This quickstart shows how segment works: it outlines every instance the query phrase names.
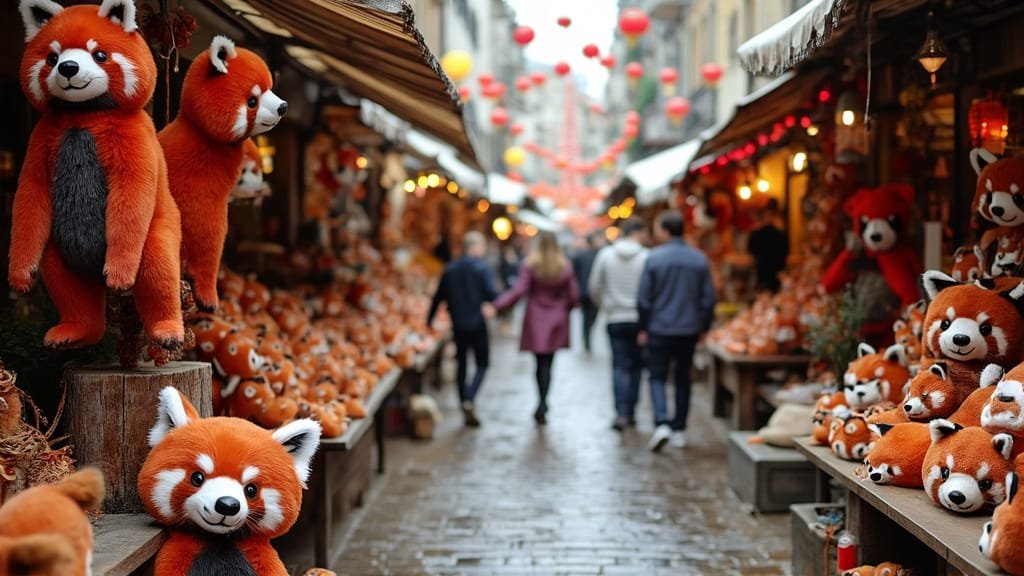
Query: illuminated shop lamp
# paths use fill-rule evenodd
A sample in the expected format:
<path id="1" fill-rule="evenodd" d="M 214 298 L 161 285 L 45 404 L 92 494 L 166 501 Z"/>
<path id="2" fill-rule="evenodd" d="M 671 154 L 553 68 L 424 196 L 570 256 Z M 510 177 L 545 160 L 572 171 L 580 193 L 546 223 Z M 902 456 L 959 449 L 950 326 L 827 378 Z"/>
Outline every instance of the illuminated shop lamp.
<path id="1" fill-rule="evenodd" d="M 610 219 L 616 220 L 620 218 L 620 210 L 618 205 L 609 208 L 607 213 Z"/>
<path id="2" fill-rule="evenodd" d="M 490 202 L 485 199 L 481 199 L 477 204 L 477 210 L 482 213 L 486 213 L 490 207 Z"/>
<path id="3" fill-rule="evenodd" d="M 406 193 L 413 193 L 417 187 L 417 183 L 410 179 L 405 181 L 403 188 Z"/>
<path id="4" fill-rule="evenodd" d="M 417 180 L 417 186 L 420 188 L 426 188 L 428 185 L 428 177 L 425 175 L 420 175 Z"/>
<path id="5" fill-rule="evenodd" d="M 807 135 L 812 137 L 816 136 L 819 132 L 819 129 L 817 125 L 811 124 L 811 125 L 807 127 L 806 131 Z"/>
<path id="6" fill-rule="evenodd" d="M 633 207 L 629 205 L 624 204 L 619 206 L 618 215 L 620 219 L 626 219 L 630 218 L 633 214 Z"/>
<path id="7" fill-rule="evenodd" d="M 527 236 L 532 237 L 536 236 L 538 234 L 538 230 L 535 226 L 531 225 L 527 225 L 525 229 L 525 232 Z"/>
<path id="8" fill-rule="evenodd" d="M 368 167 L 369 161 L 367 157 L 363 156 L 359 156 L 356 160 L 356 166 L 360 169 L 365 169 Z"/>
<path id="9" fill-rule="evenodd" d="M 1008 133 L 1008 125 L 1009 117 L 1007 108 L 1001 99 L 993 97 L 990 93 L 988 97 L 973 100 L 969 110 L 969 126 L 971 142 L 974 147 L 983 147 L 997 155 L 1003 154 Z"/>
<path id="10" fill-rule="evenodd" d="M 450 194 L 455 194 L 459 192 L 459 185 L 454 181 L 449 181 L 446 188 Z"/>
<path id="11" fill-rule="evenodd" d="M 461 199 L 465 199 L 467 196 L 467 194 L 465 190 L 464 189 L 460 189 L 458 192 L 458 197 Z"/>
<path id="12" fill-rule="evenodd" d="M 274 170 L 274 156 L 276 152 L 276 148 L 271 144 L 269 138 L 263 135 L 261 135 L 256 138 L 258 152 L 261 158 L 261 167 L 264 175 L 271 174 Z"/>
<path id="13" fill-rule="evenodd" d="M 801 151 L 793 154 L 791 161 L 791 167 L 794 173 L 802 173 L 806 167 L 807 163 L 807 154 Z"/>
<path id="14" fill-rule="evenodd" d="M 630 198 L 626 198 L 623 202 L 623 205 L 627 206 L 631 208 L 635 207 L 636 203 L 636 199 L 632 197 L 628 197 Z"/>
<path id="15" fill-rule="evenodd" d="M 859 102 L 859 98 L 857 93 L 853 91 L 846 91 L 839 97 L 836 109 L 835 118 L 836 124 L 847 127 L 852 127 L 858 122 L 858 115 L 855 110 Z"/>
<path id="16" fill-rule="evenodd" d="M 439 186 L 441 180 L 439 175 L 433 173 L 428 176 L 426 180 L 427 186 L 431 188 L 435 188 Z"/>
<path id="17" fill-rule="evenodd" d="M 930 75 L 930 81 L 933 87 L 936 83 L 936 73 L 944 64 L 948 58 L 948 54 L 945 47 L 939 38 L 936 30 L 934 26 L 934 15 L 932 11 L 928 11 L 928 30 L 924 44 L 918 53 L 917 59 L 920 64 Z"/>
<path id="18" fill-rule="evenodd" d="M 752 191 L 750 185 L 744 185 L 739 187 L 738 191 L 738 195 L 740 199 L 745 200 L 749 200 L 752 196 Z"/>
<path id="19" fill-rule="evenodd" d="M 505 208 L 508 213 L 513 215 L 517 213 L 519 209 L 518 206 L 512 205 L 510 205 Z"/>
<path id="20" fill-rule="evenodd" d="M 770 189 L 770 184 L 768 180 L 763 178 L 759 178 L 756 183 L 756 187 L 759 192 L 764 193 L 768 192 Z"/>
<path id="21" fill-rule="evenodd" d="M 511 237 L 513 228 L 512 223 L 508 218 L 503 216 L 495 219 L 492 224 L 492 230 L 496 237 L 497 238 L 502 241 L 507 240 Z"/>

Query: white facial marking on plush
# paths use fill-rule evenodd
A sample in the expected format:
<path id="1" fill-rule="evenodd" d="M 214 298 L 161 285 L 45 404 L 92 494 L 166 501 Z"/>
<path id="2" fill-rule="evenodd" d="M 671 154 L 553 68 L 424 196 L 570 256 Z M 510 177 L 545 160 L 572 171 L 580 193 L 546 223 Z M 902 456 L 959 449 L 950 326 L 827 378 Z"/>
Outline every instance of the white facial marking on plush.
<path id="1" fill-rule="evenodd" d="M 926 345 L 933 355 L 938 356 L 941 350 L 935 348 L 934 344 L 937 340 L 936 335 L 941 332 L 941 321 L 935 320 L 929 327 L 927 335 Z"/>
<path id="2" fill-rule="evenodd" d="M 184 469 L 163 470 L 157 474 L 155 483 L 153 487 L 151 497 L 155 505 L 158 512 L 162 515 L 164 520 L 170 520 L 174 518 L 175 514 L 171 500 L 174 489 L 185 479 L 186 473 Z"/>
<path id="3" fill-rule="evenodd" d="M 955 468 L 955 460 L 952 454 L 947 454 L 946 461 L 947 468 L 951 469 L 951 470 Z"/>
<path id="4" fill-rule="evenodd" d="M 919 397 L 909 397 L 904 403 L 904 410 L 909 417 L 922 417 L 927 415 L 928 411 Z"/>
<path id="5" fill-rule="evenodd" d="M 878 367 L 877 367 L 874 373 L 876 377 L 882 377 L 884 374 L 884 367 L 880 366 Z"/>
<path id="6" fill-rule="evenodd" d="M 235 121 L 232 127 L 231 134 L 235 139 L 241 139 L 245 137 L 248 131 L 248 113 L 246 104 L 242 103 L 239 107 L 236 113 Z"/>
<path id="7" fill-rule="evenodd" d="M 985 358 L 989 351 L 988 341 L 981 333 L 979 323 L 972 319 L 966 318 L 955 318 L 940 336 L 939 341 L 942 353 L 946 356 L 960 361 L 979 360 Z M 991 336 L 995 339 L 998 344 L 1000 338 L 997 334 L 998 327 L 993 327 Z"/>
<path id="8" fill-rule="evenodd" d="M 951 306 L 947 308 L 946 313 L 947 318 L 951 320 L 955 319 L 957 315 L 954 307 Z"/>
<path id="9" fill-rule="evenodd" d="M 986 179 L 985 182 L 985 187 L 990 193 L 993 189 L 993 185 L 991 179 Z"/>
<path id="10" fill-rule="evenodd" d="M 990 558 L 991 552 L 994 542 L 994 538 L 992 534 L 992 525 L 994 524 L 990 521 L 984 525 L 981 536 L 979 540 L 979 548 L 983 556 Z"/>
<path id="11" fill-rule="evenodd" d="M 1015 194 L 1019 193 L 1020 189 L 1016 183 L 1011 183 L 1009 189 L 1011 193 Z"/>
<path id="12" fill-rule="evenodd" d="M 1024 211 L 1017 204 L 1014 197 L 1014 192 L 994 190 L 988 196 L 988 205 L 987 216 L 998 225 L 1015 227 L 1024 224 Z"/>
<path id="13" fill-rule="evenodd" d="M 244 469 L 242 474 L 241 479 L 243 483 L 249 483 L 259 475 L 260 471 L 259 467 L 253 466 L 249 466 Z"/>
<path id="14" fill-rule="evenodd" d="M 42 102 L 45 96 L 40 80 L 40 76 L 42 69 L 45 65 L 45 60 L 40 60 L 32 65 L 29 70 L 28 88 L 33 98 L 37 101 Z"/>
<path id="15" fill-rule="evenodd" d="M 936 409 L 940 408 L 944 406 L 947 398 L 945 393 L 937 390 L 930 393 L 929 397 L 931 401 L 933 407 Z"/>
<path id="16" fill-rule="evenodd" d="M 54 40 L 49 44 L 50 50 L 59 54 L 62 51 L 60 42 L 56 40 Z"/>
<path id="17" fill-rule="evenodd" d="M 983 323 L 990 319 L 990 317 L 987 313 L 983 312 L 982 312 L 977 315 L 976 320 L 979 324 Z"/>
<path id="18" fill-rule="evenodd" d="M 221 476 L 211 479 L 207 479 L 197 491 L 185 501 L 185 512 L 191 521 L 205 531 L 217 534 L 227 534 L 235 531 L 243 526 L 249 514 L 249 510 L 242 484 L 233 478 Z M 234 500 L 239 507 L 235 513 L 227 514 L 217 510 L 217 502 L 222 498 Z"/>
<path id="19" fill-rule="evenodd" d="M 988 477 L 988 475 L 991 469 L 988 462 L 982 462 L 979 467 L 975 475 L 978 480 L 982 480 Z"/>
<path id="20" fill-rule="evenodd" d="M 999 356 L 1005 356 L 1008 349 L 1008 342 L 1004 330 L 998 326 L 992 326 L 991 338 L 995 340 L 997 352 Z"/>
<path id="21" fill-rule="evenodd" d="M 976 511 L 985 504 L 985 499 L 978 485 L 977 480 L 968 474 L 957 472 L 951 472 L 948 478 L 938 489 L 939 502 L 944 507 L 955 512 L 963 513 Z M 955 492 L 963 496 L 963 501 L 959 503 L 954 501 L 951 497 Z"/>
<path id="22" fill-rule="evenodd" d="M 207 475 L 213 474 L 215 468 L 213 460 L 209 455 L 205 454 L 200 454 L 197 458 L 197 464 L 202 471 Z"/>
<path id="23" fill-rule="evenodd" d="M 259 524 L 262 529 L 269 532 L 277 529 L 284 520 L 284 516 L 280 501 L 280 491 L 270 488 L 264 488 L 261 492 L 264 508 L 264 512 L 263 517 Z"/>
<path id="24" fill-rule="evenodd" d="M 91 52 L 94 52 L 98 46 L 98 43 L 93 39 L 89 39 L 86 44 L 87 50 Z"/>
<path id="25" fill-rule="evenodd" d="M 898 476 L 902 475 L 902 471 L 900 467 L 898 466 L 892 466 L 891 471 L 893 476 Z"/>
<path id="26" fill-rule="evenodd" d="M 889 221 L 885 219 L 877 218 L 868 221 L 862 228 L 862 238 L 866 247 L 874 251 L 882 251 L 889 250 L 897 242 L 897 232 Z"/>
<path id="27" fill-rule="evenodd" d="M 259 94 L 259 100 L 258 109 L 251 135 L 253 136 L 264 133 L 272 129 L 279 123 L 283 116 L 280 112 L 283 108 L 287 109 L 287 103 L 279 97 L 271 90 L 268 90 Z"/>
<path id="28" fill-rule="evenodd" d="M 924 480 L 926 492 L 930 494 L 934 493 L 933 489 L 936 482 L 941 479 L 941 467 L 933 464 Z"/>
<path id="29" fill-rule="evenodd" d="M 64 51 L 59 54 L 58 64 L 52 68 L 46 80 L 47 87 L 52 96 L 61 100 L 72 102 L 84 102 L 103 95 L 107 92 L 109 85 L 109 78 L 107 74 L 95 61 L 88 51 L 78 48 L 72 48 Z M 78 66 L 70 77 L 62 73 L 62 65 L 65 65 L 65 69 L 70 70 L 72 65 Z"/>
<path id="30" fill-rule="evenodd" d="M 114 52 L 110 57 L 121 69 L 124 81 L 124 92 L 126 96 L 131 97 L 135 95 L 138 83 L 138 78 L 135 64 L 128 58 L 122 54 Z"/>

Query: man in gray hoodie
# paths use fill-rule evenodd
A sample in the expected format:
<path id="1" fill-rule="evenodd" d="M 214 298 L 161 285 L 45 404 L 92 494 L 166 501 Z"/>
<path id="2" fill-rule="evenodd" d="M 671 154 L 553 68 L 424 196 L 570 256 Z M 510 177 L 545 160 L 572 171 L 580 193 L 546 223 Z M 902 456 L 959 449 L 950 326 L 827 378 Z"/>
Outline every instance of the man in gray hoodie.
<path id="1" fill-rule="evenodd" d="M 635 423 L 635 407 L 638 400 L 642 367 L 642 351 L 638 341 L 638 290 L 648 252 L 641 243 L 645 232 L 645 224 L 637 219 L 629 219 L 620 224 L 620 236 L 618 240 L 602 249 L 596 257 L 589 280 L 588 291 L 591 297 L 605 312 L 612 351 L 613 383 L 616 417 L 612 425 L 618 432 Z"/>

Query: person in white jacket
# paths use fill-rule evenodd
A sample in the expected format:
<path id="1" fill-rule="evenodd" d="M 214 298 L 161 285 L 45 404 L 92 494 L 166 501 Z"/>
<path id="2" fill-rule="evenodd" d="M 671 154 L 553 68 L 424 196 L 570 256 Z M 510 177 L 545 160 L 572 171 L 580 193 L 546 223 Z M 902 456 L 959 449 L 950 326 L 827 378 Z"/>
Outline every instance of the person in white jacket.
<path id="1" fill-rule="evenodd" d="M 642 243 L 646 230 L 645 224 L 637 219 L 629 219 L 620 224 L 620 236 L 613 244 L 601 249 L 594 262 L 588 285 L 588 291 L 592 299 L 604 311 L 612 350 L 613 386 L 616 416 L 612 426 L 615 430 L 622 431 L 628 426 L 636 425 L 635 408 L 638 401 L 642 370 L 642 350 L 638 342 L 638 291 L 648 252 Z"/>

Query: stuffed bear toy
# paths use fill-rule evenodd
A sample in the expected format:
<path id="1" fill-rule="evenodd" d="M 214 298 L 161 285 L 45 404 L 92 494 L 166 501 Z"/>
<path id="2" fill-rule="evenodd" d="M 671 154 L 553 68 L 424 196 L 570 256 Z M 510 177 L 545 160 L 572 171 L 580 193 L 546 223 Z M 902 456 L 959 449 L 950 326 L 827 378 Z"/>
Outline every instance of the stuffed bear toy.
<path id="1" fill-rule="evenodd" d="M 86 468 L 54 484 L 37 485 L 17 494 L 0 508 L 0 576 L 85 576 L 92 573 L 90 563 L 93 553 L 93 531 L 85 511 L 97 509 L 101 505 L 105 491 L 103 475 L 98 469 Z"/>
<path id="2" fill-rule="evenodd" d="M 21 84 L 31 105 L 42 114 L 30 139 L 13 204 L 9 276 L 9 284 L 15 291 L 28 292 L 38 272 L 60 316 L 60 322 L 45 334 L 44 343 L 52 347 L 80 347 L 99 343 L 106 330 L 106 289 L 132 291 L 142 324 L 152 343 L 174 352 L 184 343 L 179 262 L 181 219 L 168 188 L 167 169 L 152 120 L 144 108 L 153 96 L 158 73 L 150 49 L 138 31 L 134 0 L 104 0 L 101 5 L 62 6 L 50 0 L 21 0 L 20 7 L 28 39 L 21 65 Z"/>
<path id="3" fill-rule="evenodd" d="M 981 554 L 990 559 L 1010 576 L 1024 576 L 1024 548 L 1020 545 L 1024 536 L 1024 500 L 1019 493 L 1019 476 L 1015 473 L 1009 473 L 1006 478 L 1005 483 L 1007 496 L 1005 501 L 996 507 L 992 519 L 984 525 L 979 543 Z"/>
<path id="4" fill-rule="evenodd" d="M 297 519 L 304 489 L 321 435 L 320 425 L 308 419 L 296 420 L 274 431 L 266 430 L 246 420 L 222 417 L 200 419 L 194 407 L 175 388 L 167 387 L 160 391 L 157 421 L 149 433 L 150 452 L 138 476 L 138 491 L 148 512 L 160 523 L 168 527 L 170 535 L 156 556 L 154 576 L 182 576 L 199 573 L 250 574 L 257 576 L 285 576 L 289 574 L 269 541 L 288 532 Z"/>
<path id="5" fill-rule="evenodd" d="M 271 90 L 273 78 L 265 62 L 253 52 L 238 47 L 225 36 L 215 36 L 209 48 L 196 57 L 185 76 L 182 88 L 180 112 L 176 119 L 160 132 L 159 139 L 169 166 L 170 191 L 181 213 L 182 238 L 181 257 L 186 277 L 192 282 L 196 304 L 202 311 L 213 311 L 218 305 L 217 283 L 219 267 L 228 225 L 228 200 L 239 177 L 246 140 L 253 136 L 267 132 L 278 124 L 289 106 Z"/>
<path id="6" fill-rule="evenodd" d="M 856 283 L 858 297 L 867 317 L 863 330 L 864 338 L 871 342 L 883 343 L 888 341 L 892 322 L 898 307 L 911 305 L 921 298 L 918 280 L 922 268 L 916 251 L 903 241 L 906 231 L 915 194 L 914 189 L 906 184 L 890 184 L 879 188 L 859 190 L 846 201 L 844 209 L 854 224 L 854 235 L 850 244 L 837 258 L 822 276 L 822 283 L 828 293 L 840 292 L 847 284 Z"/>
<path id="7" fill-rule="evenodd" d="M 1000 159 L 984 148 L 976 148 L 970 152 L 970 161 L 978 175 L 976 190 L 973 202 L 973 218 L 975 225 L 980 225 L 979 216 L 989 228 L 983 232 L 979 246 L 981 251 L 982 269 L 993 276 L 1014 272 L 1022 259 L 1021 243 L 1024 238 L 1024 158 L 1012 157 Z M 1001 253 L 999 260 L 996 253 Z"/>
<path id="8" fill-rule="evenodd" d="M 905 487 L 919 488 L 923 487 L 921 472 L 925 454 L 931 444 L 931 434 L 927 423 L 907 422 L 894 425 L 886 424 L 870 424 L 869 427 L 878 438 L 865 460 L 868 467 L 868 479 L 877 484 L 888 484 Z"/>
<path id="9" fill-rule="evenodd" d="M 975 512 L 986 506 L 998 505 L 1005 498 L 1005 476 L 1014 469 L 1010 458 L 1014 442 L 1012 436 L 1005 434 L 992 435 L 979 427 L 964 427 L 946 419 L 936 419 L 929 423 L 931 442 L 924 459 L 921 472 L 925 490 L 934 503 L 953 512 L 965 514 Z"/>
<path id="10" fill-rule="evenodd" d="M 858 358 L 850 363 L 843 379 L 843 385 L 846 403 L 852 410 L 859 411 L 885 401 L 900 402 L 904 396 L 904 387 L 910 379 L 904 348 L 899 345 L 893 345 L 880 353 L 866 343 L 861 343 L 858 347 Z"/>

